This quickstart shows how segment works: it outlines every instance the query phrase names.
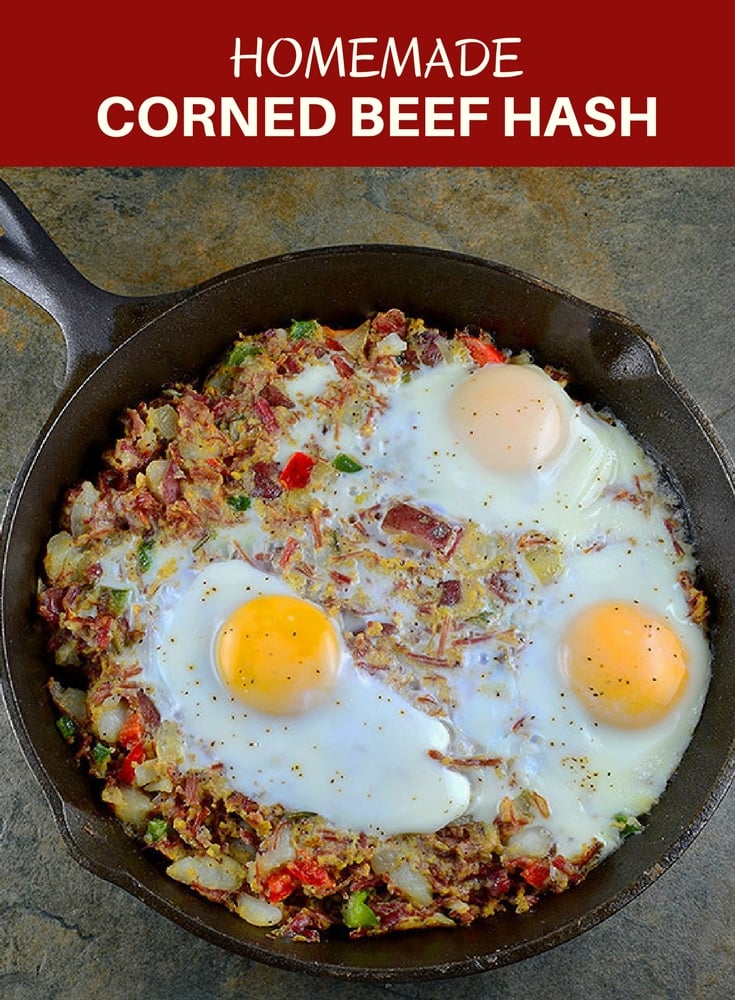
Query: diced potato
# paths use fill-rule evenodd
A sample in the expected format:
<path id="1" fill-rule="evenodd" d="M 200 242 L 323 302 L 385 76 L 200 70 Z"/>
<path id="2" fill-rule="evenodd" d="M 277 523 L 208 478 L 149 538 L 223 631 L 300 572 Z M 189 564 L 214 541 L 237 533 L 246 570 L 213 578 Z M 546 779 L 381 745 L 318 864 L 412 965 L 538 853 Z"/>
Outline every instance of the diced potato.
<path id="1" fill-rule="evenodd" d="M 86 705 L 86 695 L 84 691 L 71 687 L 66 688 L 53 678 L 49 683 L 49 693 L 59 711 L 73 719 L 76 723 L 81 724 L 85 722 L 87 714 Z"/>
<path id="2" fill-rule="evenodd" d="M 107 700 L 94 711 L 93 725 L 99 738 L 103 741 L 110 744 L 117 742 L 118 737 L 124 723 L 129 714 L 128 710 L 116 697 Z"/>
<path id="3" fill-rule="evenodd" d="M 90 481 L 84 481 L 72 505 L 70 512 L 70 523 L 71 533 L 75 538 L 84 533 L 86 529 L 86 524 L 93 512 L 94 506 L 100 495 L 98 491 Z"/>
<path id="4" fill-rule="evenodd" d="M 231 858 L 225 857 L 217 859 L 207 856 L 185 857 L 173 862 L 167 869 L 167 874 L 178 881 L 188 885 L 195 883 L 206 889 L 230 891 L 237 890 L 244 882 L 246 875 L 245 869 Z"/>
<path id="5" fill-rule="evenodd" d="M 146 421 L 158 436 L 165 440 L 171 440 L 176 436 L 178 429 L 178 417 L 175 409 L 168 403 L 150 410 Z"/>
<path id="6" fill-rule="evenodd" d="M 172 785 L 170 780 L 165 772 L 165 767 L 159 760 L 146 760 L 136 765 L 135 772 L 135 784 L 139 787 L 144 787 L 149 791 L 171 790 Z M 160 787 L 162 782 L 165 787 Z"/>
<path id="7" fill-rule="evenodd" d="M 243 892 L 238 896 L 237 905 L 237 912 L 247 923 L 260 927 L 276 926 L 281 920 L 283 915 L 281 909 L 277 906 Z"/>
<path id="8" fill-rule="evenodd" d="M 56 585 L 66 585 L 74 580 L 78 569 L 84 560 L 84 553 L 75 546 L 71 534 L 65 531 L 60 531 L 49 540 L 44 558 L 44 568 L 49 579 Z"/>
<path id="9" fill-rule="evenodd" d="M 107 786 L 101 791 L 102 799 L 110 805 L 118 819 L 125 823 L 140 829 L 145 823 L 151 810 L 151 801 L 145 793 L 134 786 L 120 785 L 118 786 Z"/>
<path id="10" fill-rule="evenodd" d="M 162 499 L 162 485 L 171 467 L 171 462 L 167 459 L 155 459 L 148 463 L 146 470 L 145 479 L 150 490 L 159 500 Z"/>

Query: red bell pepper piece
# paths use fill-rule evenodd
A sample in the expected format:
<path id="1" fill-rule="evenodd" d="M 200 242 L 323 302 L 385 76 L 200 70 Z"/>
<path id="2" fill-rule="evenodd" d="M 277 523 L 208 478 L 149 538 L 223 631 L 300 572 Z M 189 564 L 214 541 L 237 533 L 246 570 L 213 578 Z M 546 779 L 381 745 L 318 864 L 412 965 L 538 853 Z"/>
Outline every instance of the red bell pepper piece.
<path id="1" fill-rule="evenodd" d="M 288 870 L 298 879 L 301 884 L 306 885 L 319 890 L 330 890 L 334 885 L 334 881 L 329 872 L 316 862 L 311 859 L 307 859 L 297 860 L 288 864 Z"/>
<path id="2" fill-rule="evenodd" d="M 118 742 L 127 749 L 140 742 L 143 735 L 143 727 L 142 718 L 139 712 L 133 711 L 128 716 L 123 724 L 118 737 Z"/>
<path id="3" fill-rule="evenodd" d="M 542 888 L 546 883 L 549 877 L 550 869 L 549 861 L 543 860 L 537 860 L 530 863 L 521 869 L 521 875 L 526 882 L 538 889 Z"/>
<path id="4" fill-rule="evenodd" d="M 493 363 L 505 363 L 505 355 L 495 346 L 479 338 L 464 334 L 460 334 L 459 338 L 466 347 L 472 358 L 477 364 L 482 365 Z"/>
<path id="5" fill-rule="evenodd" d="M 135 767 L 145 759 L 145 747 L 141 741 L 132 745 L 121 765 L 118 771 L 118 776 L 120 780 L 128 784 L 133 784 L 135 777 Z"/>
<path id="6" fill-rule="evenodd" d="M 298 879 L 290 872 L 286 869 L 280 869 L 267 877 L 264 888 L 266 897 L 270 903 L 277 903 L 282 901 L 288 897 L 299 885 Z"/>
<path id="7" fill-rule="evenodd" d="M 316 459 L 302 452 L 295 452 L 288 460 L 279 476 L 279 480 L 286 489 L 303 488 L 308 484 Z"/>
<path id="8" fill-rule="evenodd" d="M 275 903 L 285 900 L 296 888 L 303 885 L 324 893 L 331 891 L 335 886 L 334 880 L 327 870 L 312 859 L 305 858 L 295 860 L 286 864 L 269 875 L 265 882 L 264 889 L 268 902 Z"/>

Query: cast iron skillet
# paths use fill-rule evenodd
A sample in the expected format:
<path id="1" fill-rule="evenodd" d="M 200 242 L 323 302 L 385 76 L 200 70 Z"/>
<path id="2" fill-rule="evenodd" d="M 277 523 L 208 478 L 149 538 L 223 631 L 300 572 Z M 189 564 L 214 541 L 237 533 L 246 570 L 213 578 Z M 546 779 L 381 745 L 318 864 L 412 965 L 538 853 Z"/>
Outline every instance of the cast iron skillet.
<path id="1" fill-rule="evenodd" d="M 68 349 L 67 381 L 48 421 L 29 453 L 12 489 L 2 527 L 2 686 L 13 725 L 72 855 L 86 868 L 118 885 L 191 932 L 226 949 L 275 966 L 353 980 L 392 981 L 460 976 L 515 962 L 547 950 L 598 924 L 651 884 L 690 844 L 723 798 L 735 770 L 735 676 L 729 658 L 735 646 L 735 610 L 730 585 L 735 579 L 735 502 L 733 466 L 708 420 L 675 380 L 655 344 L 632 323 L 508 267 L 469 256 L 432 249 L 389 245 L 336 246 L 280 256 L 246 265 L 171 296 L 137 299 L 119 297 L 90 284 L 68 261 L 15 195 L 0 181 L 0 275 L 46 309 L 63 329 Z M 680 767 L 642 832 L 596 869 L 582 886 L 543 902 L 533 916 L 504 915 L 464 930 L 437 930 L 355 942 L 336 940 L 314 945 L 275 940 L 167 878 L 160 867 L 120 831 L 60 743 L 45 689 L 47 666 L 34 616 L 34 588 L 41 551 L 53 525 L 61 490 L 79 475 L 117 429 L 116 417 L 124 407 L 154 394 L 165 382 L 202 373 L 239 331 L 252 332 L 298 318 L 317 317 L 334 326 L 357 322 L 371 311 L 395 306 L 446 329 L 473 323 L 495 331 L 502 345 L 530 349 L 540 362 L 565 366 L 572 374 L 572 391 L 597 404 L 612 407 L 664 466 L 685 497 L 707 588 L 713 601 L 714 676 L 701 722 Z"/>

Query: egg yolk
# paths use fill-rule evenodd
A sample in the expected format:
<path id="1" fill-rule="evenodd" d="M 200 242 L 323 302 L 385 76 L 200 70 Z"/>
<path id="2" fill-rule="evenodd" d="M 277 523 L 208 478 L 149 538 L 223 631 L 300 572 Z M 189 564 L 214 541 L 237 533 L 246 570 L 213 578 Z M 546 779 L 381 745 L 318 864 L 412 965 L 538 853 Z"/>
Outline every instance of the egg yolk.
<path id="1" fill-rule="evenodd" d="M 216 641 L 216 663 L 219 675 L 231 694 L 246 705 L 271 714 L 300 714 L 313 708 L 325 698 L 335 683 L 340 665 L 340 646 L 336 631 L 322 611 L 305 600 L 285 595 L 263 595 L 239 606 L 223 624 Z"/>
<path id="2" fill-rule="evenodd" d="M 575 692 L 596 720 L 620 727 L 643 727 L 663 719 L 681 697 L 687 681 L 687 658 L 679 639 L 665 620 L 633 604 L 603 602 L 586 609 L 573 622 L 562 645 L 562 668 Z"/>
<path id="3" fill-rule="evenodd" d="M 498 472 L 514 474 L 534 470 L 560 452 L 567 440 L 568 413 L 565 409 L 562 389 L 540 369 L 529 365 L 489 364 L 473 373 L 456 388 L 450 400 L 450 421 L 459 439 L 485 467 Z"/>

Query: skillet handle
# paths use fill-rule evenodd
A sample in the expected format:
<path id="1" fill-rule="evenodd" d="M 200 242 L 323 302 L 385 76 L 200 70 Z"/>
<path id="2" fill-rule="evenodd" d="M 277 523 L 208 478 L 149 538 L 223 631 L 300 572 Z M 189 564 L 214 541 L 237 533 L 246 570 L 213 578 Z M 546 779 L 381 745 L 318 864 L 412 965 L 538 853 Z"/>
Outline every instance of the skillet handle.
<path id="1" fill-rule="evenodd" d="M 120 343 L 144 322 L 162 313 L 179 298 L 177 294 L 136 298 L 120 296 L 105 290 L 90 282 L 69 260 L 7 183 L 0 178 L 0 277 L 41 306 L 60 326 L 65 339 L 67 350 L 66 376 L 67 384 L 81 380 Z"/>

